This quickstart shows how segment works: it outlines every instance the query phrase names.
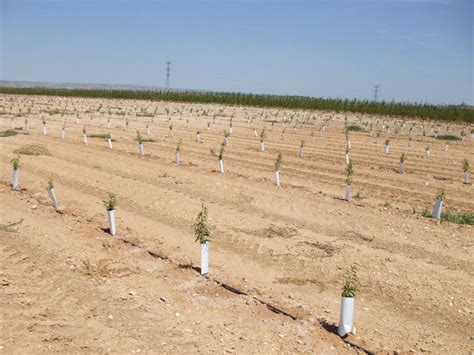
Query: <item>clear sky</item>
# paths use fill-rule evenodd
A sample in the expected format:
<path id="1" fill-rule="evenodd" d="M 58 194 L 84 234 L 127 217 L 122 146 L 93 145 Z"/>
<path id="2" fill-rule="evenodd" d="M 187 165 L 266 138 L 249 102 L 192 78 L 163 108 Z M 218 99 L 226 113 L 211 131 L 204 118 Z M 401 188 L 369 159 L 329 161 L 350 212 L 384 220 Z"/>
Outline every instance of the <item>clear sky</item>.
<path id="1" fill-rule="evenodd" d="M 379 99 L 402 101 L 424 101 L 432 103 L 474 103 L 474 86 L 473 82 L 474 0 L 205 0 L 0 0 L 0 79 L 49 82 L 128 84 L 164 86 L 166 61 L 172 60 L 171 87 L 178 88 L 352 98 L 373 98 L 373 84 L 380 84 Z"/>

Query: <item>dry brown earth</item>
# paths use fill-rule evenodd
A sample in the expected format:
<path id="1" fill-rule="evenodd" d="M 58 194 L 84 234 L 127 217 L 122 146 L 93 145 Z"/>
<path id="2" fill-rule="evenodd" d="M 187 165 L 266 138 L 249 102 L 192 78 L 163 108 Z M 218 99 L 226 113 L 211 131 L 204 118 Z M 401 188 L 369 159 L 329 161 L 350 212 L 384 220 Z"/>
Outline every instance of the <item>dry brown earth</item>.
<path id="1" fill-rule="evenodd" d="M 10 128 L 15 112 L 29 108 L 29 133 L 0 139 L 0 230 L 0 319 L 0 347 L 5 353 L 48 351 L 73 352 L 228 352 L 247 353 L 298 352 L 336 353 L 356 352 L 330 330 L 338 322 L 342 274 L 354 261 L 358 264 L 361 286 L 356 300 L 355 331 L 346 341 L 378 353 L 399 352 L 469 353 L 474 347 L 472 288 L 474 226 L 436 222 L 412 211 L 432 207 L 437 192 L 446 191 L 446 207 L 457 213 L 474 213 L 473 185 L 463 185 L 462 161 L 469 158 L 474 165 L 473 141 L 451 142 L 447 153 L 443 142 L 432 139 L 431 125 L 424 123 L 429 137 L 424 141 L 420 122 L 415 122 L 413 147 L 407 148 L 409 122 L 395 135 L 398 120 L 386 118 L 390 131 L 383 127 L 382 119 L 349 115 L 351 124 L 370 120 L 381 135 L 378 145 L 367 132 L 351 132 L 354 194 L 360 192 L 365 198 L 344 202 L 345 177 L 343 116 L 328 113 L 118 100 L 73 99 L 0 95 L 0 109 L 13 107 L 13 114 L 0 115 L 0 131 Z M 204 278 L 186 265 L 199 265 L 199 246 L 193 242 L 192 224 L 203 202 L 207 206 L 214 229 L 210 245 L 211 261 L 209 278 Z M 21 156 L 21 191 L 15 192 L 9 188 L 13 150 L 31 142 L 48 147 L 50 156 Z M 114 239 L 106 234 L 107 222 L 102 201 L 110 190 L 117 195 L 118 236 Z M 209 151 L 218 149 L 233 114 L 234 130 L 225 153 L 225 175 L 218 172 L 217 160 Z M 107 132 L 106 123 L 110 115 L 114 150 L 107 149 L 105 140 L 90 138 L 87 145 L 82 144 L 82 129 L 85 125 L 89 134 Z M 49 178 L 53 178 L 62 213 L 58 214 L 50 207 L 45 187 Z M 273 185 L 273 165 L 278 151 L 285 157 L 281 168 L 282 188 Z M 266 126 L 266 152 L 260 152 L 248 118 L 253 119 L 258 132 Z M 66 114 L 45 115 L 50 135 L 43 136 L 39 110 L 68 109 Z M 139 156 L 135 135 L 136 128 L 155 143 L 145 143 L 145 157 Z M 264 300 L 297 317 L 296 321 L 271 311 L 252 297 Z M 251 295 L 238 296 L 213 282 L 218 279 Z M 397 173 L 398 161 L 402 151 L 407 155 L 405 176 Z M 173 164 L 175 146 L 182 139 L 181 166 Z M 156 113 L 155 119 L 129 114 L 143 109 Z M 294 120 L 286 124 L 285 141 L 280 140 L 283 116 Z M 390 137 L 391 154 L 383 155 L 383 142 Z M 305 158 L 297 157 L 301 139 L 305 140 Z M 66 123 L 66 140 L 58 139 L 63 119 Z M 322 137 L 319 132 L 322 122 L 332 116 Z M 169 137 L 168 115 L 173 123 L 175 137 Z M 432 158 L 424 158 L 424 147 L 431 146 Z M 13 125 L 22 127 L 25 117 L 16 117 Z M 165 260 L 151 256 L 143 247 L 169 259 Z M 195 131 L 201 130 L 202 143 L 195 143 Z M 80 124 L 76 125 L 74 109 L 79 109 Z M 113 113 L 127 109 L 127 118 Z M 273 128 L 265 119 L 279 119 Z M 145 124 L 150 124 L 151 137 L 145 134 Z M 450 131 L 459 132 L 461 125 L 451 125 Z M 142 248 L 123 243 L 121 239 L 131 241 Z M 130 121 L 129 131 L 124 130 L 126 118 Z M 18 221 L 22 223 L 6 229 L 7 225 Z M 94 114 L 101 103 L 101 115 Z M 294 133 L 295 119 L 300 121 Z M 315 142 L 309 137 L 314 130 Z"/>

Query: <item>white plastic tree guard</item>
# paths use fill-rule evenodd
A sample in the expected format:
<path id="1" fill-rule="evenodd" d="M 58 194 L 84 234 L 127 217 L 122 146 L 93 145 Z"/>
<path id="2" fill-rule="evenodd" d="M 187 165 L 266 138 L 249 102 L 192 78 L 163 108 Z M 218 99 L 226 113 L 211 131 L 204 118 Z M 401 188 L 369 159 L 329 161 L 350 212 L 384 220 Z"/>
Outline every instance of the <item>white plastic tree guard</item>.
<path id="1" fill-rule="evenodd" d="M 351 332 L 353 327 L 353 320 L 355 304 L 355 297 L 341 297 L 341 305 L 339 325 L 338 330 L 338 334 L 342 337 Z"/>
<path id="2" fill-rule="evenodd" d="M 110 234 L 113 236 L 116 234 L 116 229 L 115 214 L 115 210 L 108 210 L 107 213 L 108 213 L 109 229 Z"/>
<path id="3" fill-rule="evenodd" d="M 209 273 L 209 246 L 207 242 L 205 242 L 200 244 L 201 248 L 201 275 L 205 275 Z"/>

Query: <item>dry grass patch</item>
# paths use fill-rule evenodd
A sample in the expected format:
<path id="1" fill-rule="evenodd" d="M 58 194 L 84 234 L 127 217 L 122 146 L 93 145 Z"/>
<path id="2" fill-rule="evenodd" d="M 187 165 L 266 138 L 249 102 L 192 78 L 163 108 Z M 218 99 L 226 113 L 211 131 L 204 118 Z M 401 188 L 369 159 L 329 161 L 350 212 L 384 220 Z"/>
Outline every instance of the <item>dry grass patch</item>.
<path id="1" fill-rule="evenodd" d="M 27 144 L 15 150 L 14 153 L 24 155 L 33 155 L 37 156 L 42 155 L 51 155 L 49 151 L 44 145 L 38 144 Z"/>

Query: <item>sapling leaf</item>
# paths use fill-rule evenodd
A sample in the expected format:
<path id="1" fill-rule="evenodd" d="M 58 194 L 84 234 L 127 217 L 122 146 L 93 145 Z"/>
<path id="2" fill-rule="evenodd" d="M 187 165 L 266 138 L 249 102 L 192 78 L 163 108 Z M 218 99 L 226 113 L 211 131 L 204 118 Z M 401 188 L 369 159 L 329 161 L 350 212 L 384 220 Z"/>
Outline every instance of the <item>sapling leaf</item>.
<path id="1" fill-rule="evenodd" d="M 348 297 L 352 298 L 356 296 L 357 291 L 359 282 L 357 274 L 357 269 L 356 264 L 352 264 L 350 268 L 344 273 L 343 278 L 343 286 L 342 297 Z"/>
<path id="2" fill-rule="evenodd" d="M 283 161 L 282 153 L 280 151 L 277 156 L 277 159 L 275 161 L 275 172 L 279 172 L 281 165 Z"/>
<path id="3" fill-rule="evenodd" d="M 436 198 L 439 200 L 443 201 L 446 197 L 446 195 L 443 189 L 437 196 Z"/>
<path id="4" fill-rule="evenodd" d="M 20 165 L 19 162 L 20 162 L 20 158 L 18 155 L 17 157 L 11 160 L 13 168 L 14 171 L 18 170 Z"/>
<path id="5" fill-rule="evenodd" d="M 143 144 L 144 141 L 143 138 L 140 133 L 138 129 L 136 132 L 137 133 L 136 140 L 139 144 Z"/>
<path id="6" fill-rule="evenodd" d="M 210 227 L 208 221 L 208 209 L 202 203 L 202 208 L 200 212 L 199 212 L 195 222 L 193 226 L 194 230 L 195 242 L 204 243 L 208 242 L 209 241 L 208 237 L 210 236 Z"/>
<path id="7" fill-rule="evenodd" d="M 108 199 L 103 201 L 105 208 L 109 211 L 115 210 L 117 203 L 115 194 L 109 193 L 108 195 Z"/>
<path id="8" fill-rule="evenodd" d="M 211 154 L 218 158 L 218 160 L 223 160 L 225 148 L 225 146 L 224 141 L 221 145 L 219 152 L 217 153 L 212 149 L 210 150 Z"/>

